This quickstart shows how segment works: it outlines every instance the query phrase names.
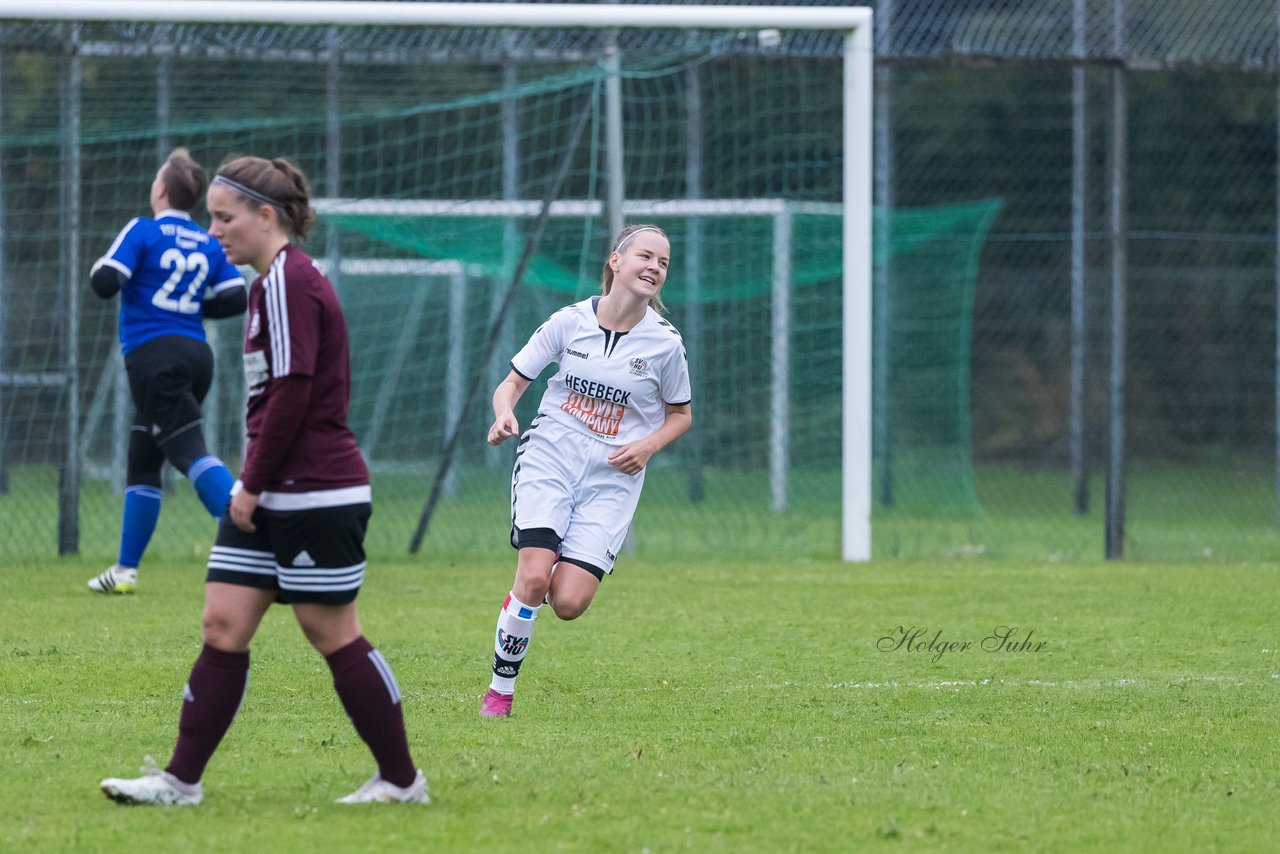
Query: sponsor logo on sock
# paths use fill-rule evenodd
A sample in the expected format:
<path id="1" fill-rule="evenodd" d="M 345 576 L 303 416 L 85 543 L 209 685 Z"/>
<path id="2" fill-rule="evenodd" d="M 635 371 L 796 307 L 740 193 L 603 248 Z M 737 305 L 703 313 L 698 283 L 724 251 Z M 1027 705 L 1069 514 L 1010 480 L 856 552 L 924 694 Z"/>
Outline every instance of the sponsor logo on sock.
<path id="1" fill-rule="evenodd" d="M 518 637 L 505 632 L 500 629 L 498 631 L 498 643 L 500 648 L 506 653 L 513 656 L 521 655 L 526 651 L 530 638 L 529 636 Z"/>
<path id="2" fill-rule="evenodd" d="M 292 565 L 298 567 L 313 567 L 316 565 L 314 560 L 304 548 L 292 561 Z"/>
<path id="3" fill-rule="evenodd" d="M 500 677 L 509 678 L 515 678 L 518 673 L 518 668 L 509 664 L 502 664 L 494 667 L 494 673 Z"/>

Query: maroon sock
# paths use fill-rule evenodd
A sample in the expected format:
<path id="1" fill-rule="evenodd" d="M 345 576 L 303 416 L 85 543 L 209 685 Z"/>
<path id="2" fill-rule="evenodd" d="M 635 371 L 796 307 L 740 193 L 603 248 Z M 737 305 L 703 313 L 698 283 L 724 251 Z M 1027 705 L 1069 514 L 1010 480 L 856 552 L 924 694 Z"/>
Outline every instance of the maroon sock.
<path id="1" fill-rule="evenodd" d="M 183 782 L 194 784 L 200 780 L 206 765 L 236 716 L 247 689 L 249 666 L 249 653 L 224 652 L 205 644 L 194 664 L 184 691 L 184 701 L 180 717 L 178 741 L 171 759 L 165 770 Z"/>
<path id="2" fill-rule="evenodd" d="M 401 787 L 408 787 L 416 777 L 416 770 L 409 751 L 398 687 L 391 669 L 379 652 L 362 636 L 325 658 L 333 674 L 334 687 L 357 732 L 369 747 L 377 763 L 381 778 Z"/>

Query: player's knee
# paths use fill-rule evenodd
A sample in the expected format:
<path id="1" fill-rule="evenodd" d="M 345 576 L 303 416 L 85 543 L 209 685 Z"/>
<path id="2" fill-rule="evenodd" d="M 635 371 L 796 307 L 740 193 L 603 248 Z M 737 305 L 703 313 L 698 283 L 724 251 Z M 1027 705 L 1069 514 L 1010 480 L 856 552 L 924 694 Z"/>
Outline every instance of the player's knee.
<path id="1" fill-rule="evenodd" d="M 126 463 L 126 486 L 148 486 L 159 488 L 162 484 L 161 473 L 164 457 L 155 446 L 144 441 L 130 441 Z"/>
<path id="2" fill-rule="evenodd" d="M 571 621 L 581 616 L 587 609 L 590 603 L 589 599 L 585 600 L 571 597 L 560 596 L 552 599 L 550 603 L 557 618 L 564 621 Z"/>
<path id="3" fill-rule="evenodd" d="M 327 656 L 351 643 L 361 635 L 361 629 L 353 609 L 343 609 L 335 611 L 327 605 L 324 611 L 317 611 L 315 606 L 295 606 L 295 613 L 301 630 L 310 644 L 323 655 Z"/>
<path id="4" fill-rule="evenodd" d="M 517 600 L 531 606 L 536 606 L 542 603 L 547 595 L 550 588 L 550 571 L 545 574 L 537 573 L 518 573 L 517 578 L 512 588 L 512 592 Z"/>
<path id="5" fill-rule="evenodd" d="M 207 446 L 203 437 L 200 421 L 197 416 L 191 423 L 180 431 L 164 439 L 162 445 L 164 455 L 177 471 L 186 474 L 194 461 L 208 455 Z"/>
<path id="6" fill-rule="evenodd" d="M 591 603 L 605 572 L 598 567 L 575 558 L 564 558 L 558 563 L 551 586 L 548 601 L 557 617 L 562 620 L 568 621 L 576 619 L 584 613 Z"/>
<path id="7" fill-rule="evenodd" d="M 513 586 L 513 592 L 520 601 L 533 605 L 542 602 L 551 586 L 552 572 L 555 562 L 555 551 L 540 545 L 538 546 L 522 546 L 519 552 L 515 582 Z"/>
<path id="8" fill-rule="evenodd" d="M 205 643 L 220 649 L 226 649 L 230 648 L 229 640 L 232 634 L 232 627 L 228 621 L 209 615 L 204 615 L 202 636 Z"/>
<path id="9" fill-rule="evenodd" d="M 227 650 L 237 650 L 243 648 L 247 641 L 243 636 L 244 632 L 240 621 L 231 615 L 216 611 L 206 610 L 203 615 L 202 624 L 203 639 L 205 643 L 218 649 Z"/>
<path id="10" fill-rule="evenodd" d="M 303 625 L 301 627 L 304 636 L 314 649 L 326 657 L 346 645 L 346 638 L 313 626 Z"/>

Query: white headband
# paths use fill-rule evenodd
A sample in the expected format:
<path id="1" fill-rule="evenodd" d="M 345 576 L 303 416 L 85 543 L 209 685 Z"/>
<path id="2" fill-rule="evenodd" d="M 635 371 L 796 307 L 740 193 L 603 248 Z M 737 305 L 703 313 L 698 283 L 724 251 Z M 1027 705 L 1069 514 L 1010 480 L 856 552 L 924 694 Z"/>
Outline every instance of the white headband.
<path id="1" fill-rule="evenodd" d="M 213 179 L 212 183 L 225 185 L 237 191 L 243 195 L 250 198 L 277 208 L 284 210 L 284 205 L 276 200 L 240 183 L 221 175 L 217 175 Z"/>
<path id="2" fill-rule="evenodd" d="M 647 231 L 651 231 L 663 233 L 661 229 L 655 226 L 645 226 L 639 228 L 622 238 L 613 251 L 615 253 L 620 253 L 623 248 L 632 238 L 641 233 Z"/>

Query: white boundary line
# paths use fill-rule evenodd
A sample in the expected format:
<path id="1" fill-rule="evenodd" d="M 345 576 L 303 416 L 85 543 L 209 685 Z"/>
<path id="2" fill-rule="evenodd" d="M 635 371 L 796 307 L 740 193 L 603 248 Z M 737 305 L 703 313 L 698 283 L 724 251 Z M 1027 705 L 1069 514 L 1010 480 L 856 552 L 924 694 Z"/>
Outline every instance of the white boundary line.
<path id="1" fill-rule="evenodd" d="M 1058 680 L 986 678 L 977 680 L 897 681 L 873 682 L 854 681 L 830 684 L 831 689 L 906 690 L 940 690 L 990 686 L 1015 687 L 1084 689 L 1146 687 L 1155 688 L 1200 683 L 1242 685 L 1268 685 L 1280 680 L 1280 674 L 1271 674 L 1264 678 L 1207 674 L 1199 675 L 1193 674 L 1168 680 L 1122 677 L 1111 679 Z"/>

